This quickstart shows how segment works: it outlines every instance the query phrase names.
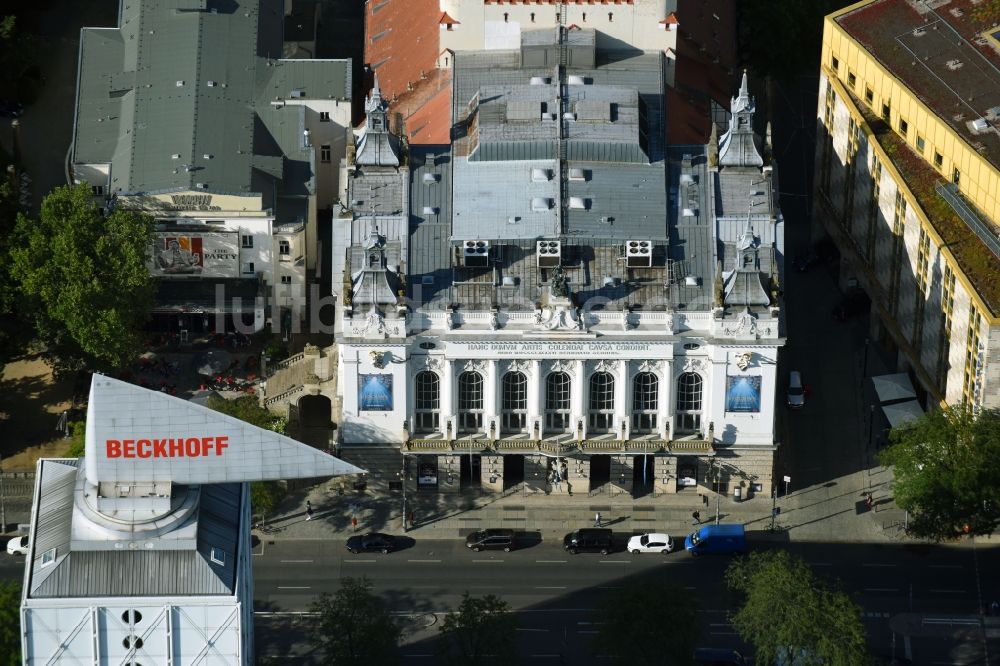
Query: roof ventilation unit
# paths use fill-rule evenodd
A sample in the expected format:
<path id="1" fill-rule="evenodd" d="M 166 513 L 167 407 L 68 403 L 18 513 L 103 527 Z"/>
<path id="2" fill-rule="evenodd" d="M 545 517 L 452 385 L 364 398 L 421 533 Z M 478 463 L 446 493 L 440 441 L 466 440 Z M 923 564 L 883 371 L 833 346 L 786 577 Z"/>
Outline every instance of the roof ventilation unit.
<path id="1" fill-rule="evenodd" d="M 571 196 L 569 200 L 569 209 L 575 209 L 584 210 L 589 208 L 589 203 L 587 199 L 581 197 Z"/>
<path id="2" fill-rule="evenodd" d="M 695 287 L 699 286 L 699 278 L 693 275 L 689 275 L 684 278 L 684 282 L 685 286 L 690 287 Z"/>
<path id="3" fill-rule="evenodd" d="M 682 174 L 680 177 L 680 183 L 683 185 L 693 185 L 695 181 L 693 174 Z"/>
<path id="4" fill-rule="evenodd" d="M 422 215 L 437 215 L 439 210 L 435 207 L 427 206 L 422 207 Z"/>
<path id="5" fill-rule="evenodd" d="M 688 207 L 684 208 L 683 209 L 682 213 L 683 217 L 695 217 L 696 214 L 694 209 L 692 208 L 686 208 Z"/>
<path id="6" fill-rule="evenodd" d="M 567 85 L 586 85 L 586 80 L 584 77 L 577 75 L 569 75 L 567 78 Z"/>
<path id="7" fill-rule="evenodd" d="M 305 89 L 293 89 L 290 94 L 290 98 L 305 98 Z"/>
<path id="8" fill-rule="evenodd" d="M 487 267 L 489 264 L 489 242 L 482 240 L 470 240 L 463 243 L 463 262 L 466 267 Z"/>
<path id="9" fill-rule="evenodd" d="M 617 286 L 617 278 L 610 276 L 603 276 L 602 287 L 613 287 Z"/>
<path id="10" fill-rule="evenodd" d="M 533 197 L 531 200 L 531 209 L 535 212 L 542 212 L 550 210 L 553 201 L 549 198 L 541 197 Z"/>
<path id="11" fill-rule="evenodd" d="M 531 178 L 533 182 L 546 182 L 551 180 L 551 171 L 547 169 L 539 168 L 531 168 Z"/>
<path id="12" fill-rule="evenodd" d="M 560 241 L 548 241 L 543 240 L 537 241 L 536 250 L 537 266 L 540 268 L 552 268 L 560 265 L 561 261 L 561 245 Z"/>
<path id="13" fill-rule="evenodd" d="M 431 173 L 424 173 L 422 179 L 425 184 L 432 184 L 438 182 L 438 175 Z"/>
<path id="14" fill-rule="evenodd" d="M 534 76 L 530 78 L 530 85 L 546 85 L 550 83 L 550 77 Z"/>
<path id="15" fill-rule="evenodd" d="M 502 279 L 502 287 L 514 287 L 517 285 L 517 281 L 515 277 L 509 276 L 504 276 Z"/>
<path id="16" fill-rule="evenodd" d="M 587 181 L 587 171 L 581 168 L 570 168 L 568 178 L 571 181 Z"/>
<path id="17" fill-rule="evenodd" d="M 630 240 L 625 243 L 625 251 L 626 267 L 633 268 L 651 267 L 652 263 L 652 242 L 644 240 Z"/>

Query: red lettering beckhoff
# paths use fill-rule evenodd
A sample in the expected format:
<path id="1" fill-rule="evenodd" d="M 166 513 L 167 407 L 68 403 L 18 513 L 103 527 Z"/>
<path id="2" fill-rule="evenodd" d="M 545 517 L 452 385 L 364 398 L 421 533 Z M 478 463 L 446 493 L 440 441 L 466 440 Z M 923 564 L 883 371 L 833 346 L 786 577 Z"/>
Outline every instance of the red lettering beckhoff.
<path id="1" fill-rule="evenodd" d="M 222 456 L 224 451 L 228 446 L 228 436 L 209 436 L 205 437 L 172 438 L 166 439 L 106 439 L 106 458 L 162 458 L 185 457 L 207 457 L 213 453 L 217 456 Z"/>

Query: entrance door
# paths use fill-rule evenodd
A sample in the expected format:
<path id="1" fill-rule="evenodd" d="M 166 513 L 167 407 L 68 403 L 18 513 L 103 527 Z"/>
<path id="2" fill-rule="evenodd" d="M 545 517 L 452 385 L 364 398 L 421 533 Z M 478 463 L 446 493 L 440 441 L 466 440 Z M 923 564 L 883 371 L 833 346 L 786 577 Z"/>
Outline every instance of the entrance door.
<path id="1" fill-rule="evenodd" d="M 633 458 L 633 497 L 637 498 L 651 493 L 654 487 L 655 473 L 654 465 L 655 457 L 651 455 L 640 455 Z"/>
<path id="2" fill-rule="evenodd" d="M 595 455 L 590 457 L 590 490 L 594 491 L 608 483 L 611 477 L 611 460 L 610 456 L 604 455 Z"/>
<path id="3" fill-rule="evenodd" d="M 460 457 L 460 488 L 464 489 L 469 488 L 481 488 L 481 455 L 469 455 L 467 454 Z"/>
<path id="4" fill-rule="evenodd" d="M 503 455 L 503 484 L 504 490 L 516 486 L 524 481 L 524 455 Z"/>

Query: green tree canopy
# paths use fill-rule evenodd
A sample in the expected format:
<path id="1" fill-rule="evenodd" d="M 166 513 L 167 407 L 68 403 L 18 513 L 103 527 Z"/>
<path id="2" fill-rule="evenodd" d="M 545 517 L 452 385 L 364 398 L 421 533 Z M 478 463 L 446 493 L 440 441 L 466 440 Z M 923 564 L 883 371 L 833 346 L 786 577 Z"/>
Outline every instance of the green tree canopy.
<path id="1" fill-rule="evenodd" d="M 342 578 L 340 589 L 334 594 L 324 593 L 313 603 L 312 610 L 316 613 L 312 635 L 317 649 L 323 653 L 328 663 L 336 666 L 347 665 L 370 666 L 375 664 L 388 666 L 398 662 L 397 648 L 400 635 L 400 629 L 381 602 L 372 592 L 372 584 L 368 579 Z"/>
<path id="2" fill-rule="evenodd" d="M 993 533 L 1000 521 L 1000 425 L 1000 412 L 982 409 L 976 417 L 962 407 L 930 411 L 918 420 L 891 431 L 890 445 L 878 455 L 880 463 L 892 467 L 894 476 L 893 492 L 896 504 L 910 513 L 908 529 L 914 535 L 939 541 L 954 538 L 966 532 L 982 535 Z"/>
<path id="3" fill-rule="evenodd" d="M 36 331 L 57 371 L 77 369 L 86 365 L 98 368 L 123 368 L 141 352 L 141 328 L 149 317 L 155 288 L 146 263 L 152 239 L 153 222 L 150 217 L 133 212 L 118 210 L 105 219 L 94 206 L 89 186 L 57 187 L 43 201 L 39 220 L 18 215 L 11 252 L 11 272 L 28 304 Z"/>
<path id="4" fill-rule="evenodd" d="M 861 608 L 842 591 L 829 587 L 817 578 L 805 562 L 790 555 L 785 550 L 752 552 L 749 557 L 737 559 L 727 568 L 725 576 L 729 588 L 744 595 L 742 606 L 731 617 L 732 624 L 741 637 L 753 646 L 756 653 L 756 663 L 769 666 L 781 655 L 791 664 L 835 666 L 862 666 L 870 662 L 866 644 L 865 630 L 860 619 Z"/>
<path id="5" fill-rule="evenodd" d="M 600 606 L 599 615 L 602 623 L 593 643 L 595 654 L 610 656 L 610 663 L 625 666 L 681 666 L 693 663 L 693 653 L 696 647 L 700 631 L 696 616 L 697 606 L 692 602 L 677 603 L 677 600 L 690 596 L 681 590 L 659 581 L 644 581 L 633 583 L 608 595 Z"/>
<path id="6" fill-rule="evenodd" d="M 513 665 L 518 663 L 516 620 L 507 603 L 495 595 L 488 594 L 481 598 L 473 598 L 465 591 L 458 610 L 446 616 L 440 629 L 442 641 L 440 645 L 442 661 L 456 666 Z"/>
<path id="7" fill-rule="evenodd" d="M 21 654 L 20 610 L 21 594 L 20 584 L 12 581 L 0 581 L 0 666 L 18 666 L 22 663 Z"/>

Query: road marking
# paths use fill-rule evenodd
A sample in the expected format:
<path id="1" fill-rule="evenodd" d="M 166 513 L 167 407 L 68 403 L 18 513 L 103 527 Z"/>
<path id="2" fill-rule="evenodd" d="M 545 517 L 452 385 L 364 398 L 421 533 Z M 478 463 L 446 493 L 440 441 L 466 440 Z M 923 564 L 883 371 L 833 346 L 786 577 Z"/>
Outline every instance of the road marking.
<path id="1" fill-rule="evenodd" d="M 475 585 L 470 587 L 470 589 L 502 589 L 504 586 L 490 585 Z"/>
<path id="2" fill-rule="evenodd" d="M 712 635 L 727 636 L 732 636 L 737 635 L 735 631 L 726 632 L 722 631 L 712 631 L 708 632 Z"/>
<path id="3" fill-rule="evenodd" d="M 966 592 L 964 589 L 930 589 L 929 592 L 934 593 L 942 593 L 963 594 Z"/>
<path id="4" fill-rule="evenodd" d="M 600 586 L 599 589 L 622 589 L 622 586 Z"/>
<path id="5" fill-rule="evenodd" d="M 566 560 L 537 560 L 534 562 L 539 563 L 565 563 L 568 561 Z"/>
<path id="6" fill-rule="evenodd" d="M 694 586 L 684 586 L 684 589 L 689 590 L 693 590 L 698 589 Z"/>
<path id="7" fill-rule="evenodd" d="M 277 590 L 278 589 L 310 589 L 310 586 L 278 586 Z"/>
<path id="8" fill-rule="evenodd" d="M 369 560 L 367 560 L 346 559 L 342 560 L 345 563 L 374 563 L 377 561 L 373 559 Z"/>
<path id="9" fill-rule="evenodd" d="M 549 629 L 535 628 L 529 628 L 515 627 L 516 631 L 529 632 L 549 632 Z"/>
<path id="10" fill-rule="evenodd" d="M 723 623 L 710 623 L 710 625 L 708 626 L 715 627 L 729 627 L 731 623 L 725 622 Z"/>
<path id="11" fill-rule="evenodd" d="M 810 566 L 819 567 L 825 567 L 832 566 L 832 563 L 828 562 L 818 562 L 816 563 L 810 563 L 809 562 Z"/>
<path id="12" fill-rule="evenodd" d="M 531 658 L 558 658 L 561 656 L 558 654 L 533 654 L 532 653 Z"/>
<path id="13" fill-rule="evenodd" d="M 495 562 L 498 563 L 502 563 L 505 561 L 503 560 L 495 560 L 491 559 L 489 560 L 472 560 L 473 562 L 478 563 L 491 563 Z"/>
<path id="14" fill-rule="evenodd" d="M 864 588 L 864 592 L 898 592 L 898 588 Z"/>
<path id="15" fill-rule="evenodd" d="M 880 567 L 885 568 L 896 567 L 896 564 L 886 563 L 863 563 L 862 566 L 865 567 Z"/>
<path id="16" fill-rule="evenodd" d="M 280 563 L 312 563 L 315 561 L 310 559 L 311 560 L 280 560 Z"/>
<path id="17" fill-rule="evenodd" d="M 406 654 L 405 657 L 410 658 L 430 658 L 434 656 L 435 655 L 429 654 Z"/>
<path id="18" fill-rule="evenodd" d="M 963 565 L 951 564 L 933 564 L 928 566 L 931 568 L 958 569 L 961 569 Z"/>
<path id="19" fill-rule="evenodd" d="M 535 589 L 547 589 L 551 590 L 560 589 L 566 589 L 566 586 L 536 586 Z"/>
<path id="20" fill-rule="evenodd" d="M 601 563 L 623 563 L 627 564 L 631 563 L 631 560 L 600 560 Z"/>
<path id="21" fill-rule="evenodd" d="M 439 563 L 442 561 L 439 559 L 410 559 L 406 561 L 409 563 Z"/>
<path id="22" fill-rule="evenodd" d="M 601 622 L 579 621 L 576 623 L 579 625 L 583 625 L 587 626 L 592 625 L 602 625 L 605 623 Z"/>
<path id="23" fill-rule="evenodd" d="M 597 634 L 600 633 L 596 630 L 577 630 L 577 633 L 582 634 Z"/>

